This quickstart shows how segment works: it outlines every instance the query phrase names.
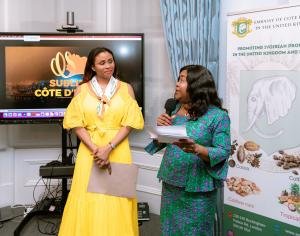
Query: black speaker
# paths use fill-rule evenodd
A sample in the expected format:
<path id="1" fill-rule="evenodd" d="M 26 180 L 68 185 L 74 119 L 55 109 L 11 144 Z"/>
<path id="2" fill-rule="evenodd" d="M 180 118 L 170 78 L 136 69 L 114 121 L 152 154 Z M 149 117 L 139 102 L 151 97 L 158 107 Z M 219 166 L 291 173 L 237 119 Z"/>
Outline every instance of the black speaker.
<path id="1" fill-rule="evenodd" d="M 147 202 L 139 202 L 138 205 L 138 220 L 141 221 L 149 221 L 150 219 L 150 217 L 149 206 Z"/>

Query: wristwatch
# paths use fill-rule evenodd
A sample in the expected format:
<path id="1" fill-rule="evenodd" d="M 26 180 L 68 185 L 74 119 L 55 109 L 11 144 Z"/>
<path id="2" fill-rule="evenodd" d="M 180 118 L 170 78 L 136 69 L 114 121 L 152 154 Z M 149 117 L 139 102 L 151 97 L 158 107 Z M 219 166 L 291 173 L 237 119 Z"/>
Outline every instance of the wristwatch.
<path id="1" fill-rule="evenodd" d="M 116 147 L 116 145 L 111 142 L 109 142 L 110 147 L 113 149 L 117 148 Z"/>

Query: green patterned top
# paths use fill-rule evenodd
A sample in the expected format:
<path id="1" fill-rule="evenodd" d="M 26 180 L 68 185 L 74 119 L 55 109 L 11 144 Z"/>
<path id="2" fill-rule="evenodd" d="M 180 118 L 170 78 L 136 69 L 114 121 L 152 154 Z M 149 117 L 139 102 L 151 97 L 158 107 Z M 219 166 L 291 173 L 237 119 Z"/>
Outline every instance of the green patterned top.
<path id="1" fill-rule="evenodd" d="M 190 121 L 184 116 L 176 116 L 173 120 L 173 125 L 186 125 L 187 135 L 197 143 L 204 146 L 208 149 L 208 155 L 210 160 L 209 164 L 204 162 L 201 158 L 193 154 L 186 153 L 176 145 L 168 144 L 164 154 L 163 159 L 158 174 L 159 179 L 169 184 L 180 187 L 184 187 L 187 192 L 207 192 L 223 186 L 223 182 L 226 178 L 228 167 L 228 160 L 230 153 L 231 146 L 230 137 L 230 120 L 227 112 L 211 105 L 206 113 L 195 121 Z M 176 113 L 177 109 L 173 112 Z"/>

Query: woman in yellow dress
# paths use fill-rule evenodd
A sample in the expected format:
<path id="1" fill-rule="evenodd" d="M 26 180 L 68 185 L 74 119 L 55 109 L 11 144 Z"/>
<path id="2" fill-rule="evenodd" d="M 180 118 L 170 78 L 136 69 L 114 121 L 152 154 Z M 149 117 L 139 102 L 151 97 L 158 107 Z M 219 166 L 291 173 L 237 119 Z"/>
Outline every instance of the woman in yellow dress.
<path id="1" fill-rule="evenodd" d="M 133 128 L 142 130 L 144 123 L 141 111 L 135 99 L 133 90 L 130 85 L 115 78 L 116 76 L 116 66 L 113 54 L 108 48 L 95 48 L 89 53 L 85 69 L 83 82 L 76 90 L 73 98 L 67 109 L 63 123 L 64 129 L 75 129 L 76 134 L 81 141 L 77 155 L 76 163 L 70 192 L 65 206 L 59 233 L 59 236 L 138 236 L 137 202 L 136 199 L 106 195 L 98 193 L 87 192 L 87 188 L 92 167 L 94 162 L 101 168 L 105 168 L 110 169 L 110 162 L 114 162 L 130 164 L 132 162 L 128 138 L 129 133 Z"/>

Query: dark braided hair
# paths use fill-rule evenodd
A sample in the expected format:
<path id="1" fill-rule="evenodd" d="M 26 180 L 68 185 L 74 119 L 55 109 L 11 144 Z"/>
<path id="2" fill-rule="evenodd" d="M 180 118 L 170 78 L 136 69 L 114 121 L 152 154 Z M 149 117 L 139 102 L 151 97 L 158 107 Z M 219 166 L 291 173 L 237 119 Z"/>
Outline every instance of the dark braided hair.
<path id="1" fill-rule="evenodd" d="M 94 65 L 96 56 L 101 53 L 106 52 L 107 52 L 111 54 L 115 64 L 113 75 L 116 78 L 118 78 L 117 67 L 113 52 L 107 48 L 103 47 L 96 47 L 91 50 L 88 56 L 84 72 L 83 80 L 80 84 L 85 83 L 92 79 L 96 74 L 96 72 L 92 70 L 92 68 Z"/>
<path id="2" fill-rule="evenodd" d="M 209 105 L 213 105 L 223 110 L 221 100 L 218 96 L 217 91 L 213 77 L 211 73 L 208 69 L 203 66 L 199 65 L 188 65 L 181 68 L 180 71 L 187 70 L 187 92 L 189 95 L 191 106 L 192 107 L 188 110 L 191 120 L 196 120 L 207 112 Z"/>

